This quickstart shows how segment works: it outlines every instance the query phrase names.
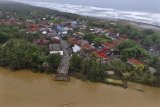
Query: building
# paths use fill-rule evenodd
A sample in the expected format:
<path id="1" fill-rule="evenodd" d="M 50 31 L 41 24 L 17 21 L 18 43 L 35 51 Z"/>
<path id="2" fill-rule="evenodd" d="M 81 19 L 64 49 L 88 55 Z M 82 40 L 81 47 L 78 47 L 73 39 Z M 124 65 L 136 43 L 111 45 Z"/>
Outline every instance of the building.
<path id="1" fill-rule="evenodd" d="M 58 37 L 55 37 L 51 39 L 49 43 L 49 47 L 50 51 L 61 51 L 60 40 Z"/>
<path id="2" fill-rule="evenodd" d="M 144 63 L 134 58 L 130 58 L 126 61 L 129 61 L 127 62 L 133 65 L 144 65 Z"/>
<path id="3" fill-rule="evenodd" d="M 34 33 L 39 31 L 40 30 L 40 26 L 37 24 L 28 24 L 26 25 L 27 31 L 28 32 L 33 32 Z"/>
<path id="4" fill-rule="evenodd" d="M 145 66 L 144 63 L 134 58 L 129 58 L 127 61 L 127 63 L 132 64 L 135 68 L 137 71 L 144 71 Z"/>
<path id="5" fill-rule="evenodd" d="M 81 47 L 75 44 L 74 47 L 72 47 L 73 52 L 76 53 L 80 51 L 81 49 Z"/>
<path id="6" fill-rule="evenodd" d="M 45 38 L 40 38 L 42 39 L 38 39 L 34 41 L 34 44 L 41 46 L 47 46 L 48 47 L 50 40 L 49 40 Z"/>

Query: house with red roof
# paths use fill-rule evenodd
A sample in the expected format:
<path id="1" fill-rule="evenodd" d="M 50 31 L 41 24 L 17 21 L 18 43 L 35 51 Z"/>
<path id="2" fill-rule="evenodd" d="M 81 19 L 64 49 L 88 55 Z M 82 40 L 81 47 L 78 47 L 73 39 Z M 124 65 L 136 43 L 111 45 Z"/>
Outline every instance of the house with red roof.
<path id="1" fill-rule="evenodd" d="M 144 63 L 134 58 L 130 58 L 126 61 L 128 61 L 128 63 L 135 65 L 144 65 Z"/>
<path id="2" fill-rule="evenodd" d="M 145 67 L 144 63 L 134 58 L 129 58 L 127 61 L 128 63 L 133 65 L 136 69 L 138 71 L 143 71 Z"/>
<path id="3" fill-rule="evenodd" d="M 41 46 L 48 46 L 50 41 L 51 40 L 49 40 L 45 38 L 40 38 L 42 39 L 38 39 L 34 41 L 34 44 Z"/>
<path id="4" fill-rule="evenodd" d="M 37 32 L 41 29 L 40 28 L 39 24 L 26 24 L 27 32 Z"/>
<path id="5" fill-rule="evenodd" d="M 106 63 L 112 59 L 107 55 L 107 53 L 109 50 L 108 49 L 104 49 L 100 51 L 101 50 L 97 50 L 95 47 L 94 49 L 93 47 L 92 52 L 97 58 L 102 59 L 100 60 L 104 63 Z"/>

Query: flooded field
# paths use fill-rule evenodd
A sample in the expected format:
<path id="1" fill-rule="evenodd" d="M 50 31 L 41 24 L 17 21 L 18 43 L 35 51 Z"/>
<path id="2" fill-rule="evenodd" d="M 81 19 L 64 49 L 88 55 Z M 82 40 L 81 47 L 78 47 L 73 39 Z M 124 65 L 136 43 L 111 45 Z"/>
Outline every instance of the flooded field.
<path id="1" fill-rule="evenodd" d="M 31 71 L 27 71 L 23 70 L 24 71 L 10 72 L 8 70 L 0 68 L 0 107 L 160 107 L 160 89 L 158 88 L 151 87 L 134 83 L 129 83 L 129 88 L 127 89 L 122 89 L 124 88 L 98 83 L 84 82 L 80 80 L 72 78 L 70 82 L 60 82 L 54 81 L 54 77 L 50 75 L 51 76 L 46 76 L 45 74 L 33 73 Z M 137 91 L 137 89 L 144 90 L 144 92 Z"/>

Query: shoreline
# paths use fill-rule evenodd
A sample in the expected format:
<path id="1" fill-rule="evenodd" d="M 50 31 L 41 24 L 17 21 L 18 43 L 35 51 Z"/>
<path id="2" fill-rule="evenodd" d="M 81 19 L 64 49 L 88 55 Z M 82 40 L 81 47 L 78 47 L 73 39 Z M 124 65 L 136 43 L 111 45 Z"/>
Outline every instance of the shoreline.
<path id="1" fill-rule="evenodd" d="M 102 84 L 109 86 L 113 86 L 118 87 L 125 89 L 131 88 L 129 86 L 126 88 L 123 87 L 123 84 L 110 83 L 104 82 L 95 82 L 87 80 L 84 76 L 83 78 L 82 75 L 77 73 L 71 73 L 70 76 L 70 78 L 76 79 L 82 82 L 89 82 L 95 84 L 99 84 L 97 83 Z M 52 76 L 53 78 L 53 81 L 55 81 L 57 80 L 54 80 L 54 77 L 57 75 L 54 73 L 44 73 L 36 71 L 35 71 L 28 69 L 13 70 L 9 68 L 3 67 L 0 66 L 0 70 L 5 70 L 10 72 L 17 73 L 21 71 L 26 71 L 24 72 L 29 71 L 32 73 L 36 75 L 37 74 L 41 74 L 47 76 Z M 130 83 L 134 84 L 148 86 L 146 87 L 156 88 L 160 89 L 160 86 L 151 85 L 147 84 L 134 81 L 128 80 L 127 82 L 128 86 Z M 64 82 L 62 81 L 57 81 L 58 82 Z M 121 81 L 123 80 L 118 80 Z"/>
<path id="2" fill-rule="evenodd" d="M 107 17 L 95 16 L 91 15 L 93 14 L 87 15 L 86 13 L 86 15 L 82 13 L 80 14 L 75 13 L 77 12 L 66 12 L 61 9 L 61 10 L 56 9 L 52 8 L 49 6 L 44 6 L 39 4 L 33 5 L 35 4 L 28 3 L 25 1 L 20 2 L 16 1 L 12 1 L 12 2 L 24 4 L 36 7 L 48 9 L 55 11 L 56 11 L 68 14 L 78 15 L 84 17 L 94 18 L 102 20 L 111 21 L 117 23 L 128 25 L 132 25 L 131 26 L 143 29 L 149 29 L 153 30 L 160 31 L 160 26 L 158 25 L 147 23 L 140 21 L 137 20 L 137 21 L 133 19 L 134 20 L 129 20 L 128 18 L 128 20 L 124 18 L 125 19 L 121 18 Z M 39 2 L 42 3 L 44 2 Z M 48 4 L 47 2 L 46 4 Z"/>
<path id="3" fill-rule="evenodd" d="M 22 73 L 28 73 L 26 72 L 31 73 L 35 75 L 44 75 L 46 77 L 52 77 L 53 79 L 53 81 L 58 82 L 64 82 L 65 84 L 65 81 L 58 81 L 54 80 L 54 76 L 56 76 L 56 74 L 54 73 L 46 74 L 48 73 L 44 74 L 46 73 L 36 72 L 32 70 L 28 69 L 13 70 L 9 68 L 1 67 L 0 68 L 0 73 L 2 69 L 3 73 L 5 71 L 7 71 L 6 74 L 11 73 L 15 74 L 15 75 L 19 73 L 21 74 Z M 116 87 L 119 88 L 117 87 L 124 89 L 124 88 L 120 86 L 116 85 L 109 84 L 101 82 L 93 82 L 82 78 L 76 74 L 74 73 L 75 74 L 71 74 L 71 81 L 73 79 L 80 80 L 78 81 L 94 84 L 100 84 L 110 86 Z M 160 89 L 160 87 L 156 86 L 158 87 L 155 86 L 144 84 L 137 82 L 132 81 L 128 81 L 128 84 L 133 84 L 142 85 L 148 87 Z M 129 89 L 130 87 L 126 88 L 125 89 Z"/>
<path id="4" fill-rule="evenodd" d="M 156 25 L 154 25 L 142 22 L 138 22 L 130 20 L 124 19 L 120 19 L 116 18 L 118 19 L 114 18 L 102 18 L 98 17 L 86 16 L 81 15 L 79 16 L 85 17 L 94 18 L 100 20 L 107 21 L 105 22 L 115 23 L 123 25 L 129 25 L 133 27 L 135 27 L 139 29 L 143 29 L 141 30 L 147 29 L 156 31 L 160 32 L 160 26 Z M 76 15 L 78 15 L 77 13 Z"/>

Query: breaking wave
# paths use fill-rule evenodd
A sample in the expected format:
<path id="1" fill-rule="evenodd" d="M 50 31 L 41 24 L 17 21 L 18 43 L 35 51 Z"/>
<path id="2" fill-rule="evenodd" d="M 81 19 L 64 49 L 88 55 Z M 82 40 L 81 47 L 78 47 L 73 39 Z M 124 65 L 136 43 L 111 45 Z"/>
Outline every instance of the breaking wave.
<path id="1" fill-rule="evenodd" d="M 108 8 L 93 7 L 89 6 L 76 5 L 66 4 L 51 3 L 43 2 L 26 1 L 17 0 L 13 0 L 13 1 L 20 2 L 25 4 L 29 4 L 35 6 L 48 8 L 61 11 L 64 12 L 72 13 L 81 15 L 97 17 L 104 18 L 121 19 L 130 20 L 132 21 L 141 22 L 153 25 L 160 26 L 160 14 L 156 13 L 150 13 L 146 12 L 124 11 Z"/>

